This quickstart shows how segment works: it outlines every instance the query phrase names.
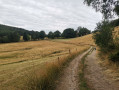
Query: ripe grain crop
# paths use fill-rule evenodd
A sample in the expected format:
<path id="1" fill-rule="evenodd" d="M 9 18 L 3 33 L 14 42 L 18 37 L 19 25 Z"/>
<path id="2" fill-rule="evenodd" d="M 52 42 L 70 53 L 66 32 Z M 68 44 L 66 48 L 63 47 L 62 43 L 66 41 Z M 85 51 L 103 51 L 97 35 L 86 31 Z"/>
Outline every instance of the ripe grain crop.
<path id="1" fill-rule="evenodd" d="M 3 90 L 9 89 L 14 90 L 18 90 L 26 84 L 26 77 L 30 78 L 28 74 L 39 76 L 39 77 L 43 75 L 45 78 L 45 74 L 46 74 L 46 78 L 50 74 L 53 74 L 51 73 L 50 72 L 53 72 L 58 71 L 58 68 L 54 68 L 55 70 L 52 71 L 52 67 L 54 67 L 54 63 L 55 65 L 55 67 L 59 67 L 67 61 L 67 57 L 74 55 L 73 53 L 75 53 L 75 55 L 85 50 L 90 47 L 90 45 L 94 44 L 92 39 L 92 35 L 87 35 L 82 37 L 70 39 L 62 39 L 46 40 L 38 41 L 22 42 L 16 43 L 0 44 L 0 88 Z M 60 65 L 58 59 L 58 57 L 60 61 Z M 38 72 L 38 73 L 36 72 L 37 70 Z M 35 74 L 37 73 L 38 75 Z M 49 71 L 49 74 L 48 73 Z"/>

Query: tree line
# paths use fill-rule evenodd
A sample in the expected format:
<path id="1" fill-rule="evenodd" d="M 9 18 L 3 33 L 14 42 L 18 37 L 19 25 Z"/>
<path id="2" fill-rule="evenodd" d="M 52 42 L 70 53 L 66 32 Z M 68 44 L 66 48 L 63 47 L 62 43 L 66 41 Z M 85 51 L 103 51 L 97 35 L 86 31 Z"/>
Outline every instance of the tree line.
<path id="1" fill-rule="evenodd" d="M 69 28 L 65 29 L 62 33 L 58 30 L 57 30 L 54 32 L 50 31 L 47 35 L 43 30 L 39 32 L 37 31 L 32 31 L 34 30 L 30 31 L 26 30 L 21 28 L 13 27 L 5 25 L 1 25 L 0 23 L 0 43 L 6 43 L 15 42 L 19 42 L 21 39 L 21 37 L 24 37 L 22 38 L 24 41 L 28 41 L 32 40 L 33 41 L 38 40 L 42 40 L 46 38 L 50 39 L 61 38 L 65 38 L 63 39 L 68 38 L 73 38 L 86 35 L 91 33 L 91 31 L 86 28 L 82 27 L 78 27 L 78 29 L 76 30 L 72 29 L 74 28 Z"/>

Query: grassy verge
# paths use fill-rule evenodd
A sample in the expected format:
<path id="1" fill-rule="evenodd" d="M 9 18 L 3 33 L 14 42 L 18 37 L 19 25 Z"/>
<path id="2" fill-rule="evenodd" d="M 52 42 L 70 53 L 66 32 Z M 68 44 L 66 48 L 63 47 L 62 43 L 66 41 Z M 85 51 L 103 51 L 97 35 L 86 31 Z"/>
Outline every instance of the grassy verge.
<path id="1" fill-rule="evenodd" d="M 85 54 L 81 60 L 81 63 L 79 67 L 79 89 L 82 90 L 90 90 L 90 89 L 84 76 L 85 72 L 84 74 L 86 66 L 85 62 L 86 58 L 93 50 L 93 47 L 86 55 Z"/>
<path id="2" fill-rule="evenodd" d="M 73 52 L 68 55 L 64 57 L 54 61 L 55 62 L 46 63 L 45 62 L 44 67 L 43 69 L 39 71 L 40 70 L 36 70 L 27 76 L 26 84 L 24 88 L 24 90 L 54 90 L 55 88 L 55 83 L 56 79 L 60 76 L 60 73 L 64 67 L 64 66 L 68 65 L 68 63 L 72 60 L 78 55 L 86 51 L 88 48 L 84 50 L 79 52 Z"/>

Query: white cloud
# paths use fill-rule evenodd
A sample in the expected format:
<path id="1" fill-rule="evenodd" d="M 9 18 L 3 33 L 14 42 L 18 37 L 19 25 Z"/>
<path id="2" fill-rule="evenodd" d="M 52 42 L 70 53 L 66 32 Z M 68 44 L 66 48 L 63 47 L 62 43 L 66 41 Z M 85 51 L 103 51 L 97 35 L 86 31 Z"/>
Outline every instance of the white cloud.
<path id="1" fill-rule="evenodd" d="M 66 28 L 75 28 L 75 29 L 79 26 L 87 27 L 88 28 L 92 30 L 95 28 L 97 21 L 98 23 L 101 19 L 102 21 L 102 16 L 100 13 L 96 13 L 95 10 L 90 7 L 87 7 L 87 6 L 83 4 L 83 0 L 0 0 L 0 23 L 9 25 L 16 26 L 30 30 L 38 30 L 36 31 L 44 30 L 47 32 L 51 30 L 56 31 L 54 30 L 58 30 L 62 31 Z"/>

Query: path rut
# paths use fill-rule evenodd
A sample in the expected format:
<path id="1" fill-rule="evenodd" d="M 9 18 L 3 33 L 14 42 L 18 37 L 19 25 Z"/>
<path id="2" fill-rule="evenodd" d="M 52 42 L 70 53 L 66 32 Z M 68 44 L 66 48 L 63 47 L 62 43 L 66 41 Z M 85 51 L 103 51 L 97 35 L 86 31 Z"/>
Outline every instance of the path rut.
<path id="1" fill-rule="evenodd" d="M 92 89 L 90 90 L 119 90 L 119 82 L 112 81 L 109 77 L 104 74 L 104 70 L 103 67 L 101 67 L 98 60 L 99 60 L 96 56 L 96 50 L 94 50 L 91 54 L 87 56 L 86 60 L 86 64 L 87 66 L 85 70 L 85 77 L 87 80 L 89 85 Z"/>
<path id="2" fill-rule="evenodd" d="M 82 54 L 78 56 L 73 60 L 72 60 L 68 66 L 69 67 L 67 67 L 63 70 L 63 74 L 58 81 L 56 88 L 56 90 L 79 90 L 78 87 L 79 86 L 78 83 L 79 79 L 78 81 L 79 77 L 78 78 L 79 69 L 79 64 L 81 60 L 82 57 L 90 51 L 90 49 L 88 50 Z"/>

